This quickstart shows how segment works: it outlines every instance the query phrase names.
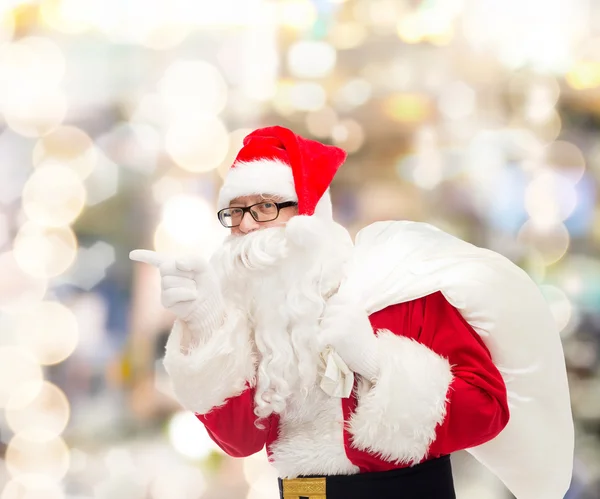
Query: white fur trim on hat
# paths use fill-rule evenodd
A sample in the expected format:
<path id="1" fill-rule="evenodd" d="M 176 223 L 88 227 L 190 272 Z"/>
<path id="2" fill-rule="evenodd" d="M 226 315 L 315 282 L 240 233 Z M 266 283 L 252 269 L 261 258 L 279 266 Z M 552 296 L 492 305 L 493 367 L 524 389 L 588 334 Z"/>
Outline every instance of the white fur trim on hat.
<path id="1" fill-rule="evenodd" d="M 237 197 L 243 196 L 267 194 L 281 197 L 290 201 L 297 201 L 297 195 L 295 189 L 292 170 L 290 166 L 280 160 L 272 159 L 261 159 L 250 162 L 237 162 L 229 171 L 219 194 L 218 203 L 218 210 L 228 207 L 230 202 Z"/>

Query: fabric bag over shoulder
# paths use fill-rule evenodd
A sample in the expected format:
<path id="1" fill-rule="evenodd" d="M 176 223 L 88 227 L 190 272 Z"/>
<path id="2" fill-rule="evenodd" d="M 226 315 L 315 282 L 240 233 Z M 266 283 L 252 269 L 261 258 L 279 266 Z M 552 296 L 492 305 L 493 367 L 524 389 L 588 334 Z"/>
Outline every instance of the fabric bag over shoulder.
<path id="1" fill-rule="evenodd" d="M 392 304 L 409 301 L 440 291 L 482 338 L 506 383 L 510 410 L 510 421 L 504 430 L 492 440 L 468 451 L 502 480 L 518 499 L 562 499 L 570 484 L 573 463 L 574 431 L 563 351 L 558 329 L 548 305 L 537 286 L 524 271 L 500 254 L 470 244 L 427 224 L 412 222 L 376 222 L 359 232 L 346 279 L 340 288 L 339 293 L 364 305 L 369 315 Z"/>

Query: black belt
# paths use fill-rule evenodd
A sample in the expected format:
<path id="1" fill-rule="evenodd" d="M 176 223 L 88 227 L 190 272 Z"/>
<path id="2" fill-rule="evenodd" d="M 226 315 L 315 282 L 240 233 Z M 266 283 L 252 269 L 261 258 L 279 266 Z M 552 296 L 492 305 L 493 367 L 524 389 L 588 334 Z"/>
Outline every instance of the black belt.
<path id="1" fill-rule="evenodd" d="M 279 479 L 280 499 L 456 499 L 451 467 L 450 456 L 444 456 L 411 467 L 382 472 L 374 472 L 351 475 L 321 476 L 302 477 L 294 479 Z"/>

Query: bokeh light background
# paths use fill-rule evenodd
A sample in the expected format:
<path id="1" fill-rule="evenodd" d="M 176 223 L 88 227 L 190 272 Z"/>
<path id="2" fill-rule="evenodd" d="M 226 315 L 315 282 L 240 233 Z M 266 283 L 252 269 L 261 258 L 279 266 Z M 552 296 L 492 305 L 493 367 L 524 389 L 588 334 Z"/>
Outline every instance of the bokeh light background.
<path id="1" fill-rule="evenodd" d="M 140 247 L 175 253 L 197 251 L 208 256 L 226 235 L 214 216 L 217 189 L 248 130 L 277 123 L 308 136 L 344 147 L 350 153 L 332 188 L 336 218 L 353 232 L 380 218 L 428 221 L 460 237 L 503 253 L 525 269 L 541 287 L 561 328 L 570 379 L 577 434 L 575 474 L 569 498 L 600 498 L 600 204 L 597 196 L 600 172 L 600 1 L 589 0 L 199 0 L 0 0 L 0 499 L 228 499 L 276 499 L 276 479 L 263 454 L 239 461 L 226 457 L 213 446 L 199 423 L 175 403 L 160 360 L 172 318 L 160 307 L 158 274 L 152 268 L 128 262 L 128 251 Z M 511 497 L 498 482 L 463 452 L 453 459 L 460 499 L 503 499 Z"/>

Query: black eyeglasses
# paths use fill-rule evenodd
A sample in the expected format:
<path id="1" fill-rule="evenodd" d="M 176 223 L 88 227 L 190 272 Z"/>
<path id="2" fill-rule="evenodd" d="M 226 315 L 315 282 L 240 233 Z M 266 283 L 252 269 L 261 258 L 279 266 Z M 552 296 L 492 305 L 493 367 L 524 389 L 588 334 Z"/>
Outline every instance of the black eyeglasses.
<path id="1" fill-rule="evenodd" d="M 265 222 L 272 221 L 278 218 L 280 210 L 287 207 L 297 206 L 297 202 L 291 201 L 278 203 L 273 201 L 266 201 L 246 207 L 231 207 L 220 210 L 217 214 L 219 220 L 222 225 L 227 228 L 232 228 L 240 225 L 245 215 L 248 211 L 256 222 Z"/>

